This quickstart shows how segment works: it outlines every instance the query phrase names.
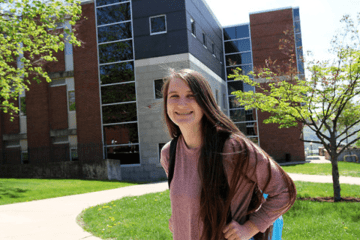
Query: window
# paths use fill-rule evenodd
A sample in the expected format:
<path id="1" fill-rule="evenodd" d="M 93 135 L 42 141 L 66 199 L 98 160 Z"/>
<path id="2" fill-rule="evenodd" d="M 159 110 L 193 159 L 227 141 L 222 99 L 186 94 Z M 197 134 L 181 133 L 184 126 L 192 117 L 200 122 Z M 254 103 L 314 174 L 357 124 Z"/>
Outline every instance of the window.
<path id="1" fill-rule="evenodd" d="M 75 91 L 69 91 L 68 93 L 68 97 L 69 111 L 74 111 L 76 110 L 75 99 Z"/>
<path id="2" fill-rule="evenodd" d="M 190 20 L 191 24 L 191 32 L 196 38 L 196 32 L 195 23 L 194 19 L 191 18 Z"/>
<path id="3" fill-rule="evenodd" d="M 155 90 L 155 99 L 158 99 L 163 98 L 162 92 L 161 91 L 163 84 L 163 80 L 161 79 L 157 80 L 154 80 Z"/>
<path id="4" fill-rule="evenodd" d="M 21 116 L 26 116 L 26 101 L 25 97 L 20 97 L 20 112 Z"/>
<path id="5" fill-rule="evenodd" d="M 212 53 L 215 58 L 215 45 L 212 41 Z"/>
<path id="6" fill-rule="evenodd" d="M 218 100 L 218 89 L 216 89 L 216 103 L 220 102 Z"/>
<path id="7" fill-rule="evenodd" d="M 29 163 L 29 159 L 28 152 L 26 151 L 22 151 L 21 154 L 21 163 L 24 164 L 28 164 Z"/>
<path id="8" fill-rule="evenodd" d="M 166 25 L 166 17 L 165 15 L 161 15 L 161 16 L 150 17 L 150 34 L 158 34 L 165 33 L 167 32 Z"/>
<path id="9" fill-rule="evenodd" d="M 203 44 L 206 49 L 206 36 L 204 32 L 202 34 L 203 40 Z"/>
<path id="10" fill-rule="evenodd" d="M 70 151 L 70 161 L 77 161 L 79 160 L 78 155 L 78 153 L 77 148 L 71 148 Z"/>

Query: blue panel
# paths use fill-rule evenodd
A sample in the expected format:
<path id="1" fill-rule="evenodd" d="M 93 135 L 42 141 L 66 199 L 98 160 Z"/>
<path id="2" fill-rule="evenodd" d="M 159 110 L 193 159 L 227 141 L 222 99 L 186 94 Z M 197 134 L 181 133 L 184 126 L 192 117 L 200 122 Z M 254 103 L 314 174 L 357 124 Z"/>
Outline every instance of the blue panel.
<path id="1" fill-rule="evenodd" d="M 99 45 L 99 55 L 100 63 L 106 63 L 115 62 L 133 59 L 132 42 L 130 39 L 129 41 L 125 41 L 112 43 L 107 44 Z"/>
<path id="2" fill-rule="evenodd" d="M 223 29 L 224 35 L 224 40 L 227 40 L 236 39 L 236 29 L 235 27 L 231 27 L 229 28 L 225 28 Z"/>
<path id="3" fill-rule="evenodd" d="M 243 40 L 238 40 L 227 42 L 225 42 L 225 53 L 232 53 L 239 52 L 250 51 L 250 39 L 241 39 Z"/>
<path id="4" fill-rule="evenodd" d="M 131 1 L 129 0 L 96 0 L 96 6 L 101 6 L 115 3 L 126 2 Z"/>
<path id="5" fill-rule="evenodd" d="M 129 20 L 131 20 L 131 18 L 130 3 L 126 3 L 122 4 L 116 5 L 100 8 L 97 9 L 97 22 L 98 26 L 105 24 L 113 23 L 118 22 Z"/>
<path id="6" fill-rule="evenodd" d="M 300 33 L 301 32 L 300 23 L 301 22 L 294 22 L 295 28 L 295 33 Z"/>
<path id="7" fill-rule="evenodd" d="M 236 38 L 244 38 L 249 37 L 249 25 L 242 25 L 244 26 L 240 26 L 236 27 Z"/>
<path id="8" fill-rule="evenodd" d="M 126 22 L 126 23 L 117 24 L 108 26 L 100 27 L 98 29 L 98 41 L 99 43 L 112 41 L 124 39 L 132 38 L 131 24 L 130 22 Z"/>
<path id="9" fill-rule="evenodd" d="M 299 12 L 299 8 L 295 8 L 297 9 L 293 9 L 294 21 L 300 21 Z"/>
<path id="10" fill-rule="evenodd" d="M 247 52 L 249 53 L 242 53 L 238 54 L 226 55 L 226 65 L 229 66 L 244 64 L 252 64 L 251 52 Z"/>

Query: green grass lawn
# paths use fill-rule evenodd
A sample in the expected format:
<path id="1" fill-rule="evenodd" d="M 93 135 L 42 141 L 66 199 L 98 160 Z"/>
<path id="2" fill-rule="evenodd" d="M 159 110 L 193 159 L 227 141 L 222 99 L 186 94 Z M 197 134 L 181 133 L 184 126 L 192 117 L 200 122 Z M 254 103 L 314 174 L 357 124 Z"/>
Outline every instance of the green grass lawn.
<path id="1" fill-rule="evenodd" d="M 6 179 L 0 178 L 0 205 L 44 199 L 91 192 L 117 188 L 134 185 L 135 184 L 115 181 L 101 181 L 89 180 L 57 179 Z"/>
<path id="2" fill-rule="evenodd" d="M 332 175 L 332 167 L 330 163 L 318 163 L 314 164 L 308 163 L 304 163 L 306 164 L 300 164 L 292 166 L 282 166 L 282 167 L 286 172 L 291 173 L 309 174 L 312 175 Z M 360 163 L 342 162 L 338 162 L 339 173 L 341 177 L 342 176 L 360 177 Z"/>
<path id="3" fill-rule="evenodd" d="M 83 211 L 78 217 L 78 223 L 87 231 L 103 239 L 140 240 L 146 240 L 151 239 L 155 240 L 172 239 L 172 235 L 168 228 L 168 220 L 171 215 L 171 211 L 169 195 L 169 190 L 163 192 L 144 195 L 139 197 L 127 197 L 113 202 L 92 207 Z M 360 203 L 341 202 L 339 203 L 325 203 L 297 200 L 294 205 L 284 216 L 284 222 L 283 239 L 316 239 L 320 240 L 327 239 L 359 239 L 360 233 Z M 323 183 L 295 182 L 298 192 L 298 197 L 333 197 L 332 184 Z M 356 185 L 341 184 L 341 189 L 342 196 L 360 197 L 360 186 Z"/>

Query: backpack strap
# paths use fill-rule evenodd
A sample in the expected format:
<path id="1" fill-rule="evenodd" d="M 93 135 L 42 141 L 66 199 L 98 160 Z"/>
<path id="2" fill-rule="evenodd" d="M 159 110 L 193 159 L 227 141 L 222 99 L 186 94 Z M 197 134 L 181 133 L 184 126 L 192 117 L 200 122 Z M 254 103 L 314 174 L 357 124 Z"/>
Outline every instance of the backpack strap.
<path id="1" fill-rule="evenodd" d="M 170 190 L 170 184 L 172 180 L 174 173 L 175 162 L 176 154 L 176 148 L 179 136 L 177 136 L 171 141 L 170 146 L 170 154 L 169 161 L 168 178 L 168 184 Z"/>

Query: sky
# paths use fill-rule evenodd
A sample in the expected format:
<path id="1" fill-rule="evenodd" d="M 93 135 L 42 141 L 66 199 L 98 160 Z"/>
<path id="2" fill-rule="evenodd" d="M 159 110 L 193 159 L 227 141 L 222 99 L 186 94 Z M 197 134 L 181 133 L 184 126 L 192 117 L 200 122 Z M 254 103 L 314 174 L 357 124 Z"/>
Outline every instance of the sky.
<path id="1" fill-rule="evenodd" d="M 223 27 L 244 23 L 249 23 L 249 13 L 255 13 L 261 11 L 266 11 L 290 7 L 299 7 L 304 57 L 309 49 L 318 60 L 325 60 L 331 57 L 327 50 L 331 47 L 330 42 L 336 31 L 342 27 L 340 20 L 344 14 L 349 14 L 355 20 L 358 12 L 360 12 L 360 0 L 255 0 L 251 1 L 237 0 L 205 0 L 221 25 Z"/>

